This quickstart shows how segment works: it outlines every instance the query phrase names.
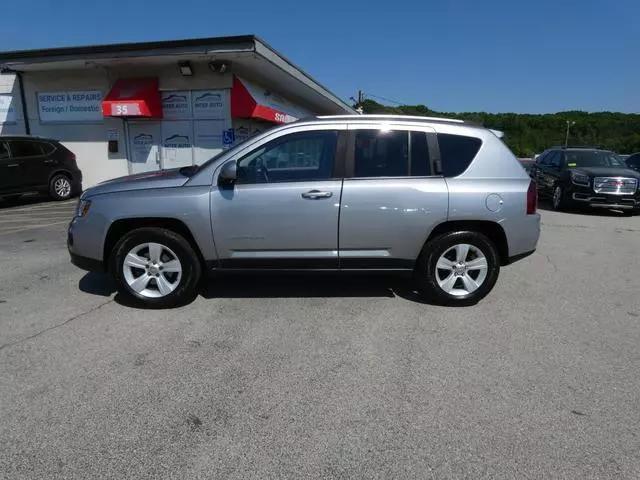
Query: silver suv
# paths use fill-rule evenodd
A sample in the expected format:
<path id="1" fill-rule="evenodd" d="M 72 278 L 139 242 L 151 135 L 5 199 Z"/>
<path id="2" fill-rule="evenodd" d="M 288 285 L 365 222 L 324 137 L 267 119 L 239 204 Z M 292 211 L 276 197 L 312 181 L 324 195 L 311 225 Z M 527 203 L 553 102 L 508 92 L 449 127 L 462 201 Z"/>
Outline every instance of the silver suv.
<path id="1" fill-rule="evenodd" d="M 518 161 L 493 131 L 460 121 L 436 118 L 366 115 L 321 117 L 276 127 L 218 155 L 201 166 L 134 175 L 106 182 L 84 192 L 68 231 L 68 246 L 72 262 L 83 269 L 110 271 L 118 282 L 121 292 L 147 306 L 172 306 L 186 302 L 195 297 L 202 274 L 214 270 L 279 270 L 390 271 L 413 272 L 417 289 L 435 303 L 450 305 L 471 305 L 485 296 L 495 285 L 501 267 L 534 251 L 538 240 L 540 219 L 536 211 L 536 187 Z"/>

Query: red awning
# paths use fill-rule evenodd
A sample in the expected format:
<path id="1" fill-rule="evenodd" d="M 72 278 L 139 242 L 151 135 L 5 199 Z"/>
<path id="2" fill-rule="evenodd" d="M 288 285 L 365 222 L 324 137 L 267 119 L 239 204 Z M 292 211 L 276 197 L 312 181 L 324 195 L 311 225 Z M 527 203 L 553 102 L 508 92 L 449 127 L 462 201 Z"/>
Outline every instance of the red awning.
<path id="1" fill-rule="evenodd" d="M 123 79 L 117 80 L 110 91 L 102 102 L 102 112 L 104 117 L 135 117 L 162 118 L 162 107 L 157 78 L 133 78 L 131 79 Z"/>
<path id="2" fill-rule="evenodd" d="M 295 121 L 304 116 L 309 116 L 305 113 L 302 113 L 289 102 L 281 98 L 275 98 L 270 92 L 266 91 L 258 86 L 234 76 L 231 97 L 231 113 L 233 118 L 252 118 L 269 121 L 275 123 L 287 123 Z"/>

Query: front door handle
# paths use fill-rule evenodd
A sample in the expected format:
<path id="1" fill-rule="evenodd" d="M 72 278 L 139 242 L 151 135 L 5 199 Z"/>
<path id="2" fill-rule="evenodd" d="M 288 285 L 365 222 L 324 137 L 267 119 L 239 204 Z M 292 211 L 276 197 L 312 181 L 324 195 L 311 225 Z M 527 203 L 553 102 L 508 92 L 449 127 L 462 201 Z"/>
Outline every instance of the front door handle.
<path id="1" fill-rule="evenodd" d="M 306 192 L 301 194 L 303 198 L 308 199 L 315 199 L 328 198 L 332 196 L 333 194 L 332 192 L 328 191 L 310 190 L 312 191 Z"/>
<path id="2" fill-rule="evenodd" d="M 8 164 L 7 167 L 17 167 L 20 165 L 18 164 Z"/>

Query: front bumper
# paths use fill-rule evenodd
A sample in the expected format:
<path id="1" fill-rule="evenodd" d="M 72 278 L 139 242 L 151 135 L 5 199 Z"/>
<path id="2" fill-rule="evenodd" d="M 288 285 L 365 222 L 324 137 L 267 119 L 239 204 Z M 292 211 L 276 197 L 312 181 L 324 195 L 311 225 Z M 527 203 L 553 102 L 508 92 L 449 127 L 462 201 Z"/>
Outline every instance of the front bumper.
<path id="1" fill-rule="evenodd" d="M 101 260 L 100 249 L 97 239 L 93 235 L 93 230 L 84 222 L 76 216 L 69 225 L 67 232 L 67 247 L 70 255 L 71 263 L 84 270 L 92 271 L 105 272 L 104 262 Z"/>
<path id="2" fill-rule="evenodd" d="M 595 208 L 607 208 L 627 210 L 640 209 L 640 190 L 633 195 L 624 195 L 595 193 L 591 187 L 585 187 L 573 185 L 569 192 L 571 200 L 579 204 Z"/>

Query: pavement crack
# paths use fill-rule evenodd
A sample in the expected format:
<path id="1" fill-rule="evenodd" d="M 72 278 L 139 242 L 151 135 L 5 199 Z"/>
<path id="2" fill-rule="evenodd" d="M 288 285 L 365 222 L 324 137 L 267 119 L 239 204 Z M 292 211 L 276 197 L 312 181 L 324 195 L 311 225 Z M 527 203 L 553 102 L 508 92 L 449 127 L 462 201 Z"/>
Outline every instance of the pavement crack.
<path id="1" fill-rule="evenodd" d="M 115 300 L 111 299 L 107 301 L 97 305 L 88 310 L 71 317 L 61 323 L 44 329 L 36 333 L 15 341 L 6 344 L 0 345 L 0 350 L 23 343 L 27 341 L 35 338 L 43 334 L 53 330 L 64 326 L 75 320 L 93 312 L 114 301 Z"/>

